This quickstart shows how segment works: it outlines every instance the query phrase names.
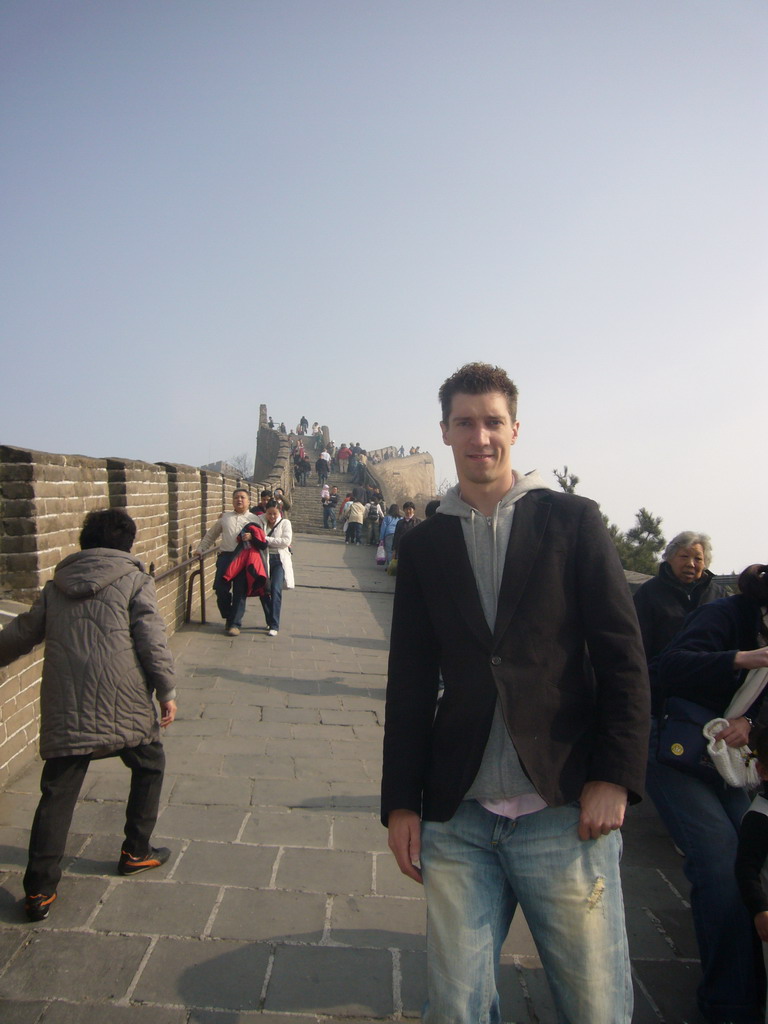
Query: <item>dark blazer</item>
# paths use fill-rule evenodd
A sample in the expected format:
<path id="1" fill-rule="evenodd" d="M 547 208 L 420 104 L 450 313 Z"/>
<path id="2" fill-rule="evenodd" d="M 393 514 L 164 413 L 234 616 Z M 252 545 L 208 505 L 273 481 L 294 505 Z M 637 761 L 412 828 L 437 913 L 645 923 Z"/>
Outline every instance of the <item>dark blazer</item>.
<path id="1" fill-rule="evenodd" d="M 649 692 L 645 659 L 635 611 L 620 562 L 595 502 L 578 496 L 537 489 L 517 501 L 506 557 L 493 636 L 487 626 L 458 517 L 438 513 L 405 536 L 400 547 L 389 662 L 382 792 L 382 821 L 395 809 L 411 809 L 430 821 L 451 819 L 479 769 L 497 701 L 500 695 L 504 718 L 523 767 L 542 798 L 552 807 L 577 800 L 586 780 L 602 780 L 627 787 L 634 802 L 643 790 L 649 720 Z M 439 675 L 446 687 L 436 712 Z"/>

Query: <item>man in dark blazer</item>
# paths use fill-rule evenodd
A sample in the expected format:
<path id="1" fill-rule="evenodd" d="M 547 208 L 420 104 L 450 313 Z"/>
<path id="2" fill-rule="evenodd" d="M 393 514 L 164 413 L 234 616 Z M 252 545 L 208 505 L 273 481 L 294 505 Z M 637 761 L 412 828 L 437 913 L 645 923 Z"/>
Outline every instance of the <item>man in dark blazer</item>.
<path id="1" fill-rule="evenodd" d="M 428 913 L 428 998 L 422 1019 L 429 1024 L 493 1024 L 501 1019 L 496 983 L 500 950 L 518 903 L 522 907 L 546 971 L 560 1020 L 573 1024 L 630 1024 L 632 991 L 619 871 L 620 832 L 627 802 L 639 800 L 643 787 L 649 717 L 647 673 L 636 617 L 621 565 L 594 501 L 550 491 L 536 473 L 521 476 L 511 469 L 511 448 L 518 436 L 515 386 L 502 369 L 476 362 L 460 368 L 440 389 L 443 440 L 453 450 L 459 482 L 442 500 L 438 513 L 402 538 L 397 578 L 388 677 L 381 820 L 389 827 L 389 844 L 403 873 L 425 885 Z"/>

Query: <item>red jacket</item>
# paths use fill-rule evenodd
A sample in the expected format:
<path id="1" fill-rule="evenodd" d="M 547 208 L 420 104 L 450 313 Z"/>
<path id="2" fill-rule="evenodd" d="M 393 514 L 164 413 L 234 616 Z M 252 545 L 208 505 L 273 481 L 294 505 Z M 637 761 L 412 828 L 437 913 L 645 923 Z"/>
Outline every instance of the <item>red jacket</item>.
<path id="1" fill-rule="evenodd" d="M 224 580 L 230 581 L 241 572 L 245 572 L 247 580 L 247 596 L 261 596 L 264 592 L 266 582 L 268 578 L 260 551 L 267 548 L 265 534 L 261 527 L 254 523 L 248 523 L 243 531 L 251 534 L 251 542 L 249 546 L 239 545 L 233 558 L 223 575 Z"/>

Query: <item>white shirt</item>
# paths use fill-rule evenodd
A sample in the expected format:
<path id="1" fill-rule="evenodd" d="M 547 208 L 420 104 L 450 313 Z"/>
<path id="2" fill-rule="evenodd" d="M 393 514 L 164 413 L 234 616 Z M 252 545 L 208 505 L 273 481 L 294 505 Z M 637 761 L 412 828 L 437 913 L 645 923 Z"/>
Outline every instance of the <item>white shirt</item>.
<path id="1" fill-rule="evenodd" d="M 204 554 L 212 548 L 220 536 L 218 547 L 219 552 L 233 552 L 237 546 L 239 535 L 247 523 L 256 523 L 261 525 L 261 520 L 250 512 L 240 513 L 229 511 L 223 514 L 205 535 L 198 546 L 197 552 Z"/>

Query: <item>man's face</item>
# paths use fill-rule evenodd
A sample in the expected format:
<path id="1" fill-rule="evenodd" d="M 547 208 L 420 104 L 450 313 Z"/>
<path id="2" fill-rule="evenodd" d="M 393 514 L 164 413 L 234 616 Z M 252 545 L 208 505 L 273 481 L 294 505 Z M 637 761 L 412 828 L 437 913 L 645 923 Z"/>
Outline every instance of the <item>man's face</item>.
<path id="1" fill-rule="evenodd" d="M 407 507 L 403 509 L 404 518 L 408 520 L 414 516 L 414 509 L 410 507 Z"/>
<path id="2" fill-rule="evenodd" d="M 236 513 L 241 514 L 247 511 L 249 498 L 247 492 L 241 491 L 236 491 L 233 495 L 233 509 Z"/>
<path id="3" fill-rule="evenodd" d="M 511 474 L 511 447 L 518 437 L 519 423 L 511 419 L 506 396 L 501 391 L 475 395 L 463 393 L 454 394 L 448 422 L 441 422 L 443 442 L 452 449 L 460 483 L 491 484 Z"/>
<path id="4" fill-rule="evenodd" d="M 685 584 L 689 584 L 701 578 L 705 568 L 705 559 L 702 544 L 697 543 L 688 547 L 680 548 L 668 559 L 672 571 L 678 580 Z"/>

